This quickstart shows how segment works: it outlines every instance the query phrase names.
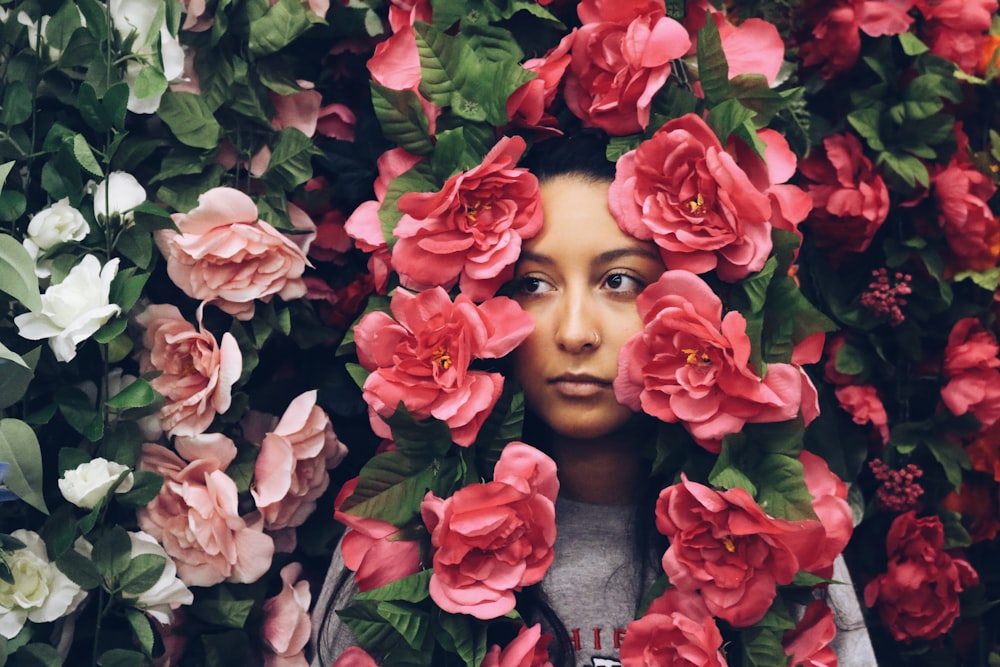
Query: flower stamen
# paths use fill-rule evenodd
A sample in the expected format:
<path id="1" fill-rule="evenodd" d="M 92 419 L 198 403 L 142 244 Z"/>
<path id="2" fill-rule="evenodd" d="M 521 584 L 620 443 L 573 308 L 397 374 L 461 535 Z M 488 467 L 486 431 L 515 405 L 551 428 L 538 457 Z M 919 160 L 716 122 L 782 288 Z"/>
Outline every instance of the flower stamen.
<path id="1" fill-rule="evenodd" d="M 695 365 L 702 366 L 711 364 L 711 359 L 707 353 L 691 348 L 681 349 L 681 352 L 687 355 L 686 363 L 690 365 Z"/>
<path id="2" fill-rule="evenodd" d="M 432 362 L 439 364 L 443 370 L 449 369 L 453 362 L 448 351 L 444 346 L 440 346 L 432 352 Z"/>
<path id="3" fill-rule="evenodd" d="M 690 199 L 687 203 L 688 210 L 691 214 L 700 215 L 705 215 L 706 209 L 703 197 L 699 192 L 694 198 Z"/>
<path id="4" fill-rule="evenodd" d="M 723 545 L 727 552 L 731 553 L 735 553 L 736 549 L 736 546 L 731 536 L 727 536 L 722 539 Z"/>

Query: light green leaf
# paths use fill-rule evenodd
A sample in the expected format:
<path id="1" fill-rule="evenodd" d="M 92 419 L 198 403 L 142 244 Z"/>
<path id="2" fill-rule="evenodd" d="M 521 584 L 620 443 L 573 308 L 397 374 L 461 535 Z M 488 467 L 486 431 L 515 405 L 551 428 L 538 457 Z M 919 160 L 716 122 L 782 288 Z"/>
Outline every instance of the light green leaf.
<path id="1" fill-rule="evenodd" d="M 139 378 L 105 402 L 109 408 L 120 409 L 124 409 L 145 407 L 151 404 L 157 399 L 158 395 L 149 382 L 141 378 Z"/>
<path id="2" fill-rule="evenodd" d="M 19 401 L 23 396 L 34 376 L 33 370 L 24 359 L 0 343 L 0 376 L 3 380 L 0 384 L 0 410 L 8 407 Z"/>
<path id="3" fill-rule="evenodd" d="M 9 466 L 4 480 L 7 488 L 25 502 L 47 515 L 48 511 L 41 490 L 43 486 L 41 452 L 36 435 L 25 422 L 15 419 L 0 419 L 0 461 L 7 462 Z"/>
<path id="4" fill-rule="evenodd" d="M 278 138 L 272 149 L 272 154 L 264 178 L 276 184 L 286 190 L 292 190 L 312 177 L 313 172 L 311 161 L 312 156 L 319 154 L 309 137 L 296 128 L 284 128 L 279 133 Z"/>
<path id="5" fill-rule="evenodd" d="M 197 148 L 214 148 L 218 144 L 221 128 L 211 111 L 200 95 L 184 92 L 166 92 L 163 97 L 157 115 L 167 124 L 178 140 L 186 145 Z"/>
<path id="6" fill-rule="evenodd" d="M 151 623 L 148 617 L 140 611 L 133 609 L 126 609 L 125 614 L 128 622 L 132 630 L 133 635 L 147 656 L 151 655 L 154 647 L 155 637 Z"/>
<path id="7" fill-rule="evenodd" d="M 0 234 L 0 290 L 12 296 L 30 310 L 37 311 L 42 307 L 37 278 L 34 271 L 34 263 L 31 257 L 21 244 L 11 236 L 4 234 Z"/>
<path id="8" fill-rule="evenodd" d="M 394 600 L 415 603 L 419 603 L 429 596 L 428 584 L 433 570 L 423 570 L 417 573 L 376 588 L 358 594 L 356 598 L 360 600 L 375 600 L 379 601 Z"/>
<path id="9" fill-rule="evenodd" d="M 995 267 L 982 271 L 962 271 L 955 274 L 954 279 L 956 282 L 967 279 L 970 280 L 979 287 L 990 292 L 996 291 L 1000 285 L 1000 267 Z"/>
<path id="10" fill-rule="evenodd" d="M 145 66 L 140 70 L 135 82 L 134 88 L 135 96 L 140 99 L 151 98 L 161 95 L 168 89 L 168 82 L 162 70 L 156 67 L 150 66 Z"/>
<path id="11" fill-rule="evenodd" d="M 316 19 L 314 14 L 307 10 L 301 0 L 281 0 L 270 7 L 265 15 L 251 23 L 249 43 L 251 54 L 261 56 L 275 53 L 287 46 L 308 29 Z"/>
<path id="12" fill-rule="evenodd" d="M 79 165 L 89 173 L 99 178 L 103 177 L 103 172 L 95 157 L 92 149 L 82 134 L 76 134 L 73 139 L 73 154 Z"/>

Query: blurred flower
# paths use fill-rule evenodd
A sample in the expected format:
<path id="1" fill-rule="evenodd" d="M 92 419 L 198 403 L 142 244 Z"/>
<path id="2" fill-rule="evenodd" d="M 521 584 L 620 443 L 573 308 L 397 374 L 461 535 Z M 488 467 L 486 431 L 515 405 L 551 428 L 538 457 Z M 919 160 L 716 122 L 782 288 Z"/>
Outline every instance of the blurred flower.
<path id="1" fill-rule="evenodd" d="M 814 600 L 805 606 L 804 614 L 793 629 L 784 633 L 782 642 L 786 653 L 790 658 L 790 664 L 803 667 L 837 667 L 838 659 L 831 644 L 837 632 L 832 610 L 823 600 Z"/>
<path id="2" fill-rule="evenodd" d="M 854 423 L 862 425 L 870 422 L 879 435 L 881 445 L 888 445 L 890 434 L 887 413 L 877 390 L 874 386 L 866 384 L 864 385 L 850 385 L 835 387 L 835 393 L 841 408 L 850 414 Z"/>
<path id="3" fill-rule="evenodd" d="M 266 599 L 263 606 L 264 618 L 261 631 L 265 647 L 264 656 L 264 667 L 307 667 L 309 663 L 305 657 L 304 650 L 310 638 L 311 624 L 309 613 L 311 598 L 309 583 L 306 579 L 299 580 L 302 574 L 302 565 L 296 562 L 284 566 L 280 572 L 282 589 L 276 596 Z"/>
<path id="4" fill-rule="evenodd" d="M 45 543 L 39 534 L 25 529 L 16 529 L 9 535 L 24 544 L 25 548 L 5 551 L 4 556 L 14 583 L 0 579 L 0 636 L 11 640 L 20 633 L 27 620 L 37 623 L 52 622 L 73 612 L 86 597 L 86 591 L 65 575 L 48 557 Z"/>
<path id="5" fill-rule="evenodd" d="M 553 667 L 549 661 L 547 648 L 552 639 L 552 635 L 541 632 L 541 624 L 536 624 L 531 626 L 522 626 L 514 640 L 502 649 L 497 645 L 491 645 L 480 667 Z"/>
<path id="6" fill-rule="evenodd" d="M 944 372 L 947 383 L 941 390 L 941 400 L 954 415 L 963 415 L 971 412 L 985 427 L 989 427 L 1000 419 L 1000 345 L 976 318 L 969 317 L 957 321 L 949 334 L 945 355 Z"/>
<path id="7" fill-rule="evenodd" d="M 80 508 L 89 509 L 95 508 L 114 487 L 114 493 L 124 493 L 132 489 L 134 476 L 130 473 L 118 484 L 118 478 L 125 472 L 131 470 L 128 466 L 100 457 L 96 457 L 90 461 L 79 465 L 75 468 L 66 471 L 58 481 L 58 487 L 66 500 Z"/>
<path id="8" fill-rule="evenodd" d="M 871 37 L 902 34 L 907 31 L 914 19 L 907 13 L 913 5 L 913 0 L 837 0 L 831 3 L 814 4 L 808 24 L 813 26 L 809 37 L 802 41 L 801 48 L 802 64 L 808 67 L 821 64 L 821 73 L 824 78 L 829 79 L 853 67 L 859 56 L 861 44 L 860 31 Z"/>
<path id="9" fill-rule="evenodd" d="M 96 256 L 87 254 L 60 283 L 50 286 L 41 297 L 42 304 L 39 311 L 18 315 L 14 319 L 21 337 L 33 340 L 48 339 L 57 361 L 68 362 L 75 358 L 78 344 L 88 339 L 110 319 L 120 313 L 120 306 L 109 302 L 111 284 L 118 270 L 119 258 L 111 259 L 102 267 Z"/>
<path id="10" fill-rule="evenodd" d="M 161 71 L 166 83 L 181 76 L 184 70 L 184 52 L 176 36 L 172 35 L 166 23 L 166 15 L 160 0 L 109 0 L 108 10 L 118 35 L 130 45 L 132 57 L 126 61 L 125 79 L 129 87 L 128 110 L 139 114 L 153 114 L 159 107 L 161 98 L 166 86 L 159 90 L 144 90 L 138 87 L 141 73 L 151 66 Z"/>

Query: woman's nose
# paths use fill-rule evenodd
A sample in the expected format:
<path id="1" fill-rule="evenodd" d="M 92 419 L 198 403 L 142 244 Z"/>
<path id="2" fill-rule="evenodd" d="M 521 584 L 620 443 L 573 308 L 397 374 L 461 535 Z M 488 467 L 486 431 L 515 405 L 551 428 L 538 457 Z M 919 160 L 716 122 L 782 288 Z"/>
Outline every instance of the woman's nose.
<path id="1" fill-rule="evenodd" d="M 575 353 L 596 349 L 601 343 L 599 318 L 592 302 L 592 297 L 588 294 L 568 290 L 563 299 L 555 334 L 558 348 Z"/>

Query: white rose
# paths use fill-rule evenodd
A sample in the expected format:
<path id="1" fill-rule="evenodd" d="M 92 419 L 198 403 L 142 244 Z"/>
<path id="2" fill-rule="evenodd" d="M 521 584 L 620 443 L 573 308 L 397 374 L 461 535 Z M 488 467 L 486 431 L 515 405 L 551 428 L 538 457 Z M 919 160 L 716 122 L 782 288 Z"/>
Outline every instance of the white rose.
<path id="1" fill-rule="evenodd" d="M 39 22 L 34 22 L 26 12 L 20 11 L 17 15 L 17 22 L 27 27 L 28 39 L 30 49 L 36 52 L 39 56 L 46 57 L 49 61 L 54 62 L 58 60 L 61 54 L 59 49 L 48 46 L 44 53 L 38 51 L 39 36 L 43 36 L 43 42 L 50 16 L 42 16 Z"/>
<path id="2" fill-rule="evenodd" d="M 106 219 L 110 216 L 119 215 L 126 222 L 132 219 L 131 211 L 147 199 L 146 191 L 132 175 L 124 172 L 117 171 L 112 173 L 96 187 L 94 194 L 94 213 L 97 220 Z"/>
<path id="3" fill-rule="evenodd" d="M 146 63 L 158 57 L 163 73 L 168 82 L 182 77 L 184 65 L 184 53 L 177 37 L 172 35 L 166 25 L 162 0 L 110 0 L 109 8 L 116 29 L 123 38 L 134 36 L 132 43 L 133 55 L 139 56 L 139 60 L 131 60 L 127 63 L 125 77 L 130 92 L 127 108 L 134 113 L 153 114 L 158 108 L 162 94 L 139 98 L 135 93 L 136 79 Z M 155 36 L 159 36 L 159 53 L 154 52 Z"/>
<path id="4" fill-rule="evenodd" d="M 35 214 L 31 219 L 26 230 L 27 235 L 22 244 L 36 262 L 41 254 L 61 243 L 81 241 L 90 231 L 89 225 L 79 210 L 70 205 L 68 198 L 64 198 Z M 36 264 L 36 274 L 42 278 L 49 277 L 51 272 L 46 262 Z"/>
<path id="5" fill-rule="evenodd" d="M 0 635 L 10 640 L 18 634 L 27 620 L 37 623 L 50 622 L 72 613 L 86 596 L 86 592 L 66 576 L 48 559 L 45 544 L 37 533 L 18 528 L 11 535 L 25 544 L 26 548 L 5 553 L 5 557 L 14 580 L 13 584 L 0 580 Z"/>
<path id="6" fill-rule="evenodd" d="M 132 548 L 131 553 L 133 559 L 140 555 L 151 554 L 163 557 L 166 561 L 165 566 L 157 582 L 149 589 L 133 599 L 136 606 L 144 611 L 152 618 L 163 624 L 172 623 L 174 610 L 183 605 L 193 604 L 193 594 L 177 576 L 176 565 L 163 548 L 151 535 L 141 531 L 129 533 Z"/>
<path id="7" fill-rule="evenodd" d="M 110 285 L 118 269 L 118 258 L 112 259 L 102 268 L 96 256 L 88 255 L 68 273 L 62 282 L 49 287 L 41 297 L 42 304 L 39 312 L 32 312 L 19 315 L 14 320 L 22 337 L 31 340 L 49 339 L 49 343 L 58 361 L 68 362 L 76 356 L 76 346 L 91 336 L 112 317 L 120 313 L 120 306 L 109 302 Z"/>
<path id="8" fill-rule="evenodd" d="M 122 473 L 130 469 L 127 466 L 99 457 L 89 462 L 81 464 L 74 469 L 66 471 L 58 481 L 59 488 L 66 500 L 80 508 L 93 509 L 106 496 Z M 115 489 L 116 494 L 130 491 L 134 482 L 131 472 Z"/>

